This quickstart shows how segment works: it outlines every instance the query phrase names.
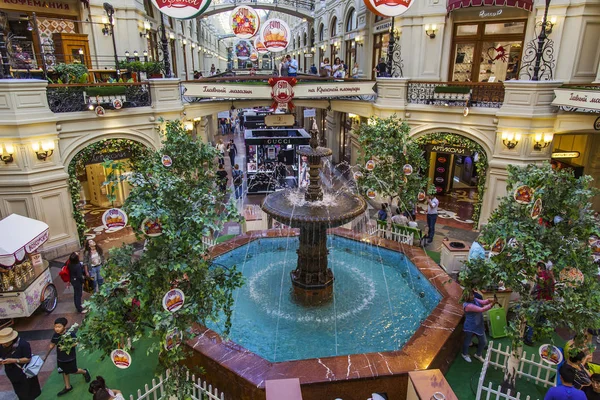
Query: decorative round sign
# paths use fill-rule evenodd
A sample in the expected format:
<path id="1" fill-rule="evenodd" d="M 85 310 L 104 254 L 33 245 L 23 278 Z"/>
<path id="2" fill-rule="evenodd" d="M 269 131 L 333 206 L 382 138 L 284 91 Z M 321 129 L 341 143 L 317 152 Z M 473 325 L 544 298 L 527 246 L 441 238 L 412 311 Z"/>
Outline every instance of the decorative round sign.
<path id="1" fill-rule="evenodd" d="M 258 54 L 265 54 L 269 52 L 269 51 L 265 46 L 260 37 L 256 37 L 254 40 L 254 47 Z"/>
<path id="2" fill-rule="evenodd" d="M 426 199 L 426 195 L 424 191 L 420 191 L 418 194 L 418 201 L 424 201 Z"/>
<path id="3" fill-rule="evenodd" d="M 369 172 L 374 170 L 376 165 L 375 162 L 376 161 L 370 160 L 366 162 L 366 170 L 369 171 Z"/>
<path id="4" fill-rule="evenodd" d="M 182 308 L 185 300 L 185 296 L 183 292 L 179 289 L 175 288 L 168 291 L 164 296 L 162 302 L 163 306 L 165 310 L 171 312 L 175 312 Z"/>
<path id="5" fill-rule="evenodd" d="M 192 1 L 186 0 L 152 0 L 152 2 L 159 10 L 159 11 L 168 16 L 178 19 L 188 19 L 196 17 L 207 9 L 211 3 L 211 0 L 196 0 Z"/>
<path id="6" fill-rule="evenodd" d="M 235 46 L 235 53 L 238 59 L 243 60 L 247 60 L 250 56 L 250 55 L 252 48 L 251 43 L 246 40 L 239 40 Z"/>
<path id="7" fill-rule="evenodd" d="M 167 155 L 163 155 L 161 159 L 162 164 L 166 167 L 170 167 L 172 164 L 172 159 Z"/>
<path id="8" fill-rule="evenodd" d="M 368 190 L 367 191 L 367 197 L 369 197 L 371 199 L 375 199 L 377 195 L 376 191 L 374 189 L 370 189 Z"/>
<path id="9" fill-rule="evenodd" d="M 231 12 L 231 27 L 235 36 L 244 39 L 250 38 L 258 33 L 260 25 L 260 19 L 257 13 L 253 8 L 246 6 L 238 6 Z"/>
<path id="10" fill-rule="evenodd" d="M 285 21 L 278 19 L 270 19 L 262 27 L 260 35 L 260 40 L 264 43 L 266 50 L 273 52 L 280 52 L 285 50 L 289 44 L 290 38 L 290 29 Z"/>
<path id="11" fill-rule="evenodd" d="M 252 51 L 249 58 L 250 60 L 250 61 L 254 62 L 258 61 L 258 56 L 257 52 L 253 51 Z"/>
<path id="12" fill-rule="evenodd" d="M 559 277 L 560 281 L 565 282 L 568 286 L 573 287 L 579 286 L 579 285 L 583 284 L 585 279 L 583 274 L 578 268 L 570 267 L 566 267 L 559 272 Z"/>
<path id="13" fill-rule="evenodd" d="M 534 190 L 530 187 L 526 185 L 523 185 L 516 188 L 513 196 L 516 202 L 520 204 L 529 204 L 532 202 L 533 198 Z"/>
<path id="14" fill-rule="evenodd" d="M 117 110 L 121 109 L 123 107 L 123 103 L 121 99 L 113 99 L 112 102 L 113 108 Z"/>
<path id="15" fill-rule="evenodd" d="M 409 164 L 405 164 L 403 168 L 403 171 L 405 175 L 411 175 L 413 172 L 413 167 Z"/>
<path id="16" fill-rule="evenodd" d="M 112 208 L 105 211 L 102 217 L 102 221 L 104 226 L 109 230 L 113 232 L 117 231 L 123 228 L 127 225 L 128 219 L 127 214 L 122 210 L 118 208 Z"/>
<path id="17" fill-rule="evenodd" d="M 494 256 L 495 255 L 500 254 L 504 249 L 506 242 L 504 238 L 497 238 L 492 245 L 490 252 L 490 255 Z"/>
<path id="18" fill-rule="evenodd" d="M 359 180 L 359 179 L 363 178 L 363 174 L 359 171 L 355 172 L 354 172 L 353 176 L 355 180 Z"/>
<path id="19" fill-rule="evenodd" d="M 170 330 L 165 337 L 165 342 L 164 346 L 165 350 L 169 351 L 174 348 L 179 346 L 181 343 L 183 339 L 183 333 L 181 332 L 176 328 Z"/>
<path id="20" fill-rule="evenodd" d="M 147 236 L 152 237 L 156 237 L 162 235 L 162 226 L 158 220 L 159 219 L 155 219 L 145 218 L 142 223 L 141 228 L 140 230 Z"/>
<path id="21" fill-rule="evenodd" d="M 132 359 L 130 355 L 127 351 L 121 349 L 117 349 L 112 351 L 110 357 L 113 363 L 117 368 L 122 369 L 126 369 L 131 365 Z"/>
<path id="22" fill-rule="evenodd" d="M 531 211 L 531 218 L 533 219 L 537 219 L 540 215 L 542 211 L 542 199 L 540 198 L 538 198 L 535 202 Z"/>
<path id="23" fill-rule="evenodd" d="M 539 347 L 539 354 L 542 360 L 548 363 L 553 365 L 557 365 L 561 363 L 563 359 L 563 355 L 561 351 L 557 347 L 550 344 L 545 344 Z"/>
<path id="24" fill-rule="evenodd" d="M 105 109 L 101 106 L 96 106 L 94 110 L 96 115 L 99 116 L 105 116 Z"/>
<path id="25" fill-rule="evenodd" d="M 384 17 L 394 17 L 399 16 L 405 13 L 412 5 L 417 0 L 363 0 L 367 8 L 375 14 Z"/>

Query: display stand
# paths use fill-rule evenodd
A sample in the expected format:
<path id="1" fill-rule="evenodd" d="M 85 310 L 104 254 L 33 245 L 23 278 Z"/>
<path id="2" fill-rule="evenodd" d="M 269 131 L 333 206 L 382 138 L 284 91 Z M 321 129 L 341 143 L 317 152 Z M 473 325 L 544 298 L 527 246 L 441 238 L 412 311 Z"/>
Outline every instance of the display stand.
<path id="1" fill-rule="evenodd" d="M 6 318 L 29 317 L 40 305 L 47 312 L 51 312 L 55 309 L 57 302 L 57 290 L 53 284 L 48 261 L 42 259 L 41 255 L 35 251 L 47 241 L 49 233 L 48 225 L 42 222 L 21 216 L 16 214 L 12 214 L 0 222 L 0 318 Z"/>
<path id="2" fill-rule="evenodd" d="M 248 194 L 262 194 L 274 192 L 279 188 L 288 187 L 297 187 L 301 178 L 302 162 L 297 155 L 298 146 L 309 145 L 310 135 L 303 129 L 285 128 L 287 129 L 254 129 L 245 131 L 245 142 L 247 158 L 247 164 Z"/>

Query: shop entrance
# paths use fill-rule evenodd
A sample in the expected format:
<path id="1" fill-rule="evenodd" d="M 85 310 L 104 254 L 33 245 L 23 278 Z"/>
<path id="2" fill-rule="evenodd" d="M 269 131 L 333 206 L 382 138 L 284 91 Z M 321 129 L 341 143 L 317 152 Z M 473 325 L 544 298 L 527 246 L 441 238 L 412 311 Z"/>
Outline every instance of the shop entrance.
<path id="1" fill-rule="evenodd" d="M 117 232 L 106 231 L 103 226 L 102 216 L 107 209 L 122 206 L 126 200 L 131 190 L 131 186 L 126 179 L 113 186 L 103 185 L 108 177 L 128 176 L 135 168 L 135 163 L 147 153 L 146 147 L 140 143 L 125 139 L 107 139 L 90 145 L 78 153 L 69 165 L 69 183 L 71 196 L 73 204 L 73 215 L 76 222 L 80 239 L 91 237 L 99 243 L 110 238 L 114 240 L 114 235 L 123 236 L 133 235 L 133 231 L 128 227 Z M 109 160 L 120 165 L 120 169 L 114 169 L 104 161 Z M 115 201 L 110 201 L 108 195 L 111 191 L 116 197 Z"/>
<path id="2" fill-rule="evenodd" d="M 432 133 L 417 139 L 418 143 L 423 147 L 428 164 L 428 176 L 431 184 L 435 187 L 442 211 L 439 217 L 455 219 L 460 222 L 471 223 L 477 223 L 479 215 L 485 182 L 487 167 L 487 157 L 482 147 L 475 142 L 460 135 L 449 133 Z"/>

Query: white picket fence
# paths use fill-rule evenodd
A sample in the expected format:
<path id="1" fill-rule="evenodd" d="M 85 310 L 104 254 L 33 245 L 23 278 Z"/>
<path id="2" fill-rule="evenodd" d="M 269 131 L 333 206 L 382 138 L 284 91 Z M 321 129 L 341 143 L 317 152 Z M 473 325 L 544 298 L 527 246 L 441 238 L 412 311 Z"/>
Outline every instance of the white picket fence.
<path id="1" fill-rule="evenodd" d="M 144 390 L 138 389 L 137 396 L 130 395 L 130 400 L 167 400 L 165 397 L 164 383 L 169 377 L 169 372 L 167 369 L 166 373 L 166 377 L 163 379 L 162 375 L 158 377 L 158 382 L 153 378 L 150 386 L 146 384 Z M 223 392 L 219 393 L 218 389 L 213 387 L 200 379 L 188 373 L 187 380 L 192 380 L 194 383 L 194 388 L 191 397 L 194 400 L 225 400 L 225 396 Z M 176 400 L 174 397 L 168 400 Z"/>
<path id="2" fill-rule="evenodd" d="M 214 246 L 216 245 L 216 240 L 205 236 L 202 236 L 202 243 L 205 249 L 209 249 Z"/>
<path id="3" fill-rule="evenodd" d="M 485 386 L 484 382 L 487 371 L 490 366 L 497 370 L 499 369 L 505 372 L 511 352 L 510 346 L 506 345 L 504 350 L 502 350 L 502 344 L 498 343 L 497 349 L 493 347 L 493 341 L 488 344 L 488 349 L 479 380 L 478 385 L 476 400 L 484 398 L 488 400 L 492 399 L 497 400 L 521 400 L 521 394 L 517 391 L 513 396 L 509 388 L 506 393 L 502 393 L 499 384 L 495 390 L 491 381 Z M 536 385 L 541 385 L 545 387 L 555 386 L 556 382 L 557 368 L 544 362 L 539 355 L 534 353 L 530 354 L 523 352 L 517 371 L 517 378 L 524 378 L 528 381 L 534 381 Z M 530 396 L 526 396 L 525 400 L 531 400 Z"/>

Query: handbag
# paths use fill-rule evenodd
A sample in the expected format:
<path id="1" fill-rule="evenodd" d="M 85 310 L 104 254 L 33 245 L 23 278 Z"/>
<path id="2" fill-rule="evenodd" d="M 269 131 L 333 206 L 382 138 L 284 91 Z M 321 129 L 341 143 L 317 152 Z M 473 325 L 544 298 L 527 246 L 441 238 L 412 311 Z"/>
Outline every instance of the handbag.
<path id="1" fill-rule="evenodd" d="M 40 356 L 36 355 L 32 355 L 30 362 L 28 364 L 21 368 L 26 376 L 28 378 L 32 378 L 38 375 L 44 363 L 44 361 Z"/>
<path id="2" fill-rule="evenodd" d="M 83 286 L 83 290 L 88 293 L 94 293 L 94 278 L 92 277 L 86 276 L 85 278 L 84 276 Z"/>

